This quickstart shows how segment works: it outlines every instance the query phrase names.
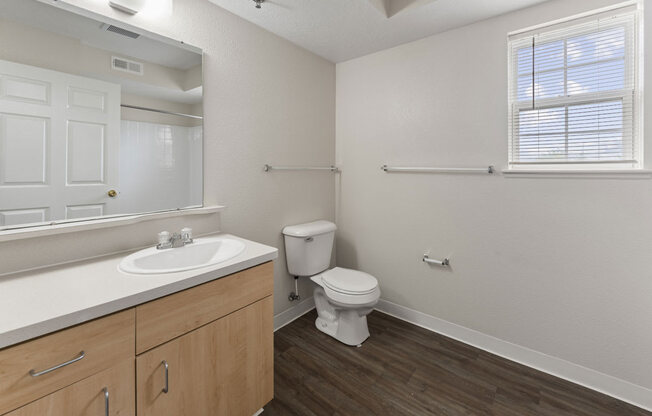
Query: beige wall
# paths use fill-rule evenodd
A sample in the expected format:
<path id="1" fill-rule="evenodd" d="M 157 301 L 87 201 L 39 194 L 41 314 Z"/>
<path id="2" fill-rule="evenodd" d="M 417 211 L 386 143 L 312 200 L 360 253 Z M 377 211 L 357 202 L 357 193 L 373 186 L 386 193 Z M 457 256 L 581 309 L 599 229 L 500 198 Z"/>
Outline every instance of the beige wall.
<path id="1" fill-rule="evenodd" d="M 334 161 L 335 117 L 335 69 L 334 65 L 231 14 L 204 0 L 174 0 L 174 16 L 153 18 L 142 14 L 128 17 L 111 9 L 106 1 L 68 0 L 70 4 L 86 8 L 202 48 L 205 52 L 204 77 L 205 151 L 204 192 L 206 205 L 223 204 L 229 208 L 221 214 L 221 230 L 277 247 L 282 250 L 275 269 L 275 309 L 277 314 L 291 306 L 287 298 L 294 284 L 286 269 L 281 234 L 284 225 L 322 218 L 334 220 L 334 183 L 331 173 L 263 173 L 264 163 L 331 165 Z M 155 231 L 165 228 L 177 229 L 186 222 L 181 220 L 168 220 L 127 227 L 0 244 L 0 273 L 127 248 L 155 242 Z M 203 218 L 191 218 L 186 221 L 200 233 L 217 229 L 220 225 L 216 215 Z M 309 282 L 302 282 L 302 290 L 306 295 Z"/>
<path id="2" fill-rule="evenodd" d="M 337 159 L 343 170 L 338 188 L 338 264 L 372 273 L 379 278 L 384 299 L 489 335 L 620 378 L 643 387 L 652 388 L 652 255 L 652 180 L 646 179 L 511 178 L 483 175 L 385 174 L 378 168 L 385 163 L 411 166 L 507 166 L 507 32 L 589 10 L 616 1 L 594 0 L 554 0 L 532 8 L 508 14 L 337 65 Z M 451 270 L 429 267 L 420 260 L 425 251 L 437 258 L 451 256 Z M 652 86 L 652 42 L 648 42 L 646 83 Z M 652 24 L 648 24 L 646 41 L 652 40 Z M 647 124 L 652 126 L 652 112 L 646 112 Z M 646 145 L 650 155 L 652 140 L 648 134 Z M 652 8 L 648 7 L 647 20 L 652 23 Z M 652 89 L 648 89 L 647 102 L 652 104 Z M 652 158 L 648 157 L 647 168 L 652 168 Z"/>

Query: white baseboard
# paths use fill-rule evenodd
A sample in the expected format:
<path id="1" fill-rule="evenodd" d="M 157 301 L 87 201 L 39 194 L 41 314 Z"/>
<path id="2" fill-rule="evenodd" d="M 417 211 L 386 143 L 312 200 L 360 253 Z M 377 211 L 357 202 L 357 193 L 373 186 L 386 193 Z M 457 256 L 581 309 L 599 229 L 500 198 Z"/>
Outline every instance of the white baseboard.
<path id="1" fill-rule="evenodd" d="M 582 366 L 523 347 L 441 319 L 385 300 L 381 299 L 375 309 L 379 311 L 405 321 L 489 352 L 510 360 L 583 386 L 647 410 L 652 412 L 652 390 Z"/>
<path id="2" fill-rule="evenodd" d="M 292 322 L 303 315 L 315 308 L 314 298 L 310 297 L 294 306 L 274 316 L 274 332 L 286 325 Z"/>

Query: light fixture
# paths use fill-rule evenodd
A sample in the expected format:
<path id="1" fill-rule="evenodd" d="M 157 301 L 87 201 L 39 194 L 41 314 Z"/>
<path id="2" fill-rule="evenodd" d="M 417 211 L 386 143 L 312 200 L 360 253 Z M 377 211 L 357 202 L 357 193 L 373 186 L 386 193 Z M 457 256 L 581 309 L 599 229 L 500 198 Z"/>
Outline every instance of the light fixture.
<path id="1" fill-rule="evenodd" d="M 114 8 L 132 15 L 138 13 L 146 3 L 146 0 L 110 0 L 109 5 Z"/>
<path id="2" fill-rule="evenodd" d="M 253 0 L 255 4 L 255 6 L 257 9 L 261 9 L 261 4 L 266 0 Z"/>

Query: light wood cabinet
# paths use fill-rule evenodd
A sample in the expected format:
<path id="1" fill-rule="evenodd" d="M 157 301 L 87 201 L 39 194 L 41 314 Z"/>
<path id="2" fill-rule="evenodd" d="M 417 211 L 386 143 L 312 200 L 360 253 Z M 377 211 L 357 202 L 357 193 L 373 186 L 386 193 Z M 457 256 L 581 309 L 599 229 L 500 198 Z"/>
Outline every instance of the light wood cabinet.
<path id="1" fill-rule="evenodd" d="M 11 416 L 147 416 L 251 416 L 273 398 L 273 264 L 269 262 L 108 316 L 0 350 L 0 415 Z M 109 410 L 107 414 L 105 395 L 108 391 Z"/>
<path id="2" fill-rule="evenodd" d="M 137 357 L 137 415 L 142 416 L 215 416 L 219 415 L 238 416 L 250 416 L 273 398 L 273 302 L 271 296 L 204 326 Z"/>
<path id="3" fill-rule="evenodd" d="M 134 357 L 135 321 L 134 308 L 104 317 L 8 348 L 0 350 L 0 415 L 99 372 L 127 359 Z M 60 367 L 40 375 L 39 373 L 60 366 Z M 65 362 L 70 364 L 62 366 Z"/>
<path id="4" fill-rule="evenodd" d="M 134 416 L 135 391 L 134 380 L 134 360 L 133 358 L 121 364 L 78 382 L 9 413 L 8 416 Z"/>
<path id="5" fill-rule="evenodd" d="M 136 354 L 141 353 L 246 306 L 273 293 L 273 263 L 269 262 L 255 267 L 146 303 L 136 307 Z"/>

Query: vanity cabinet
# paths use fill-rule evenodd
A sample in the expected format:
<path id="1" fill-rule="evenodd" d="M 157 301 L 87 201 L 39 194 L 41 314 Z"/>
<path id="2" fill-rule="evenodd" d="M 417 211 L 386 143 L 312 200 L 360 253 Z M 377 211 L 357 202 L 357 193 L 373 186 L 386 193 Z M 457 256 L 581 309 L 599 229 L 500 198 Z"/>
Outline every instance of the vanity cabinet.
<path id="1" fill-rule="evenodd" d="M 137 306 L 132 308 L 0 350 L 0 416 L 133 416 L 164 415 L 184 416 L 251 416 L 273 398 L 273 263 L 269 262 Z"/>
<path id="2" fill-rule="evenodd" d="M 211 416 L 215 415 L 250 416 L 273 398 L 273 263 L 264 264 L 136 307 L 136 349 L 139 354 L 137 358 L 137 415 L 142 416 Z"/>
<path id="3" fill-rule="evenodd" d="M 272 322 L 273 302 L 271 296 L 217 320 L 137 357 L 137 415 L 142 416 L 196 416 L 207 415 L 251 416 L 273 398 L 273 339 Z"/>

